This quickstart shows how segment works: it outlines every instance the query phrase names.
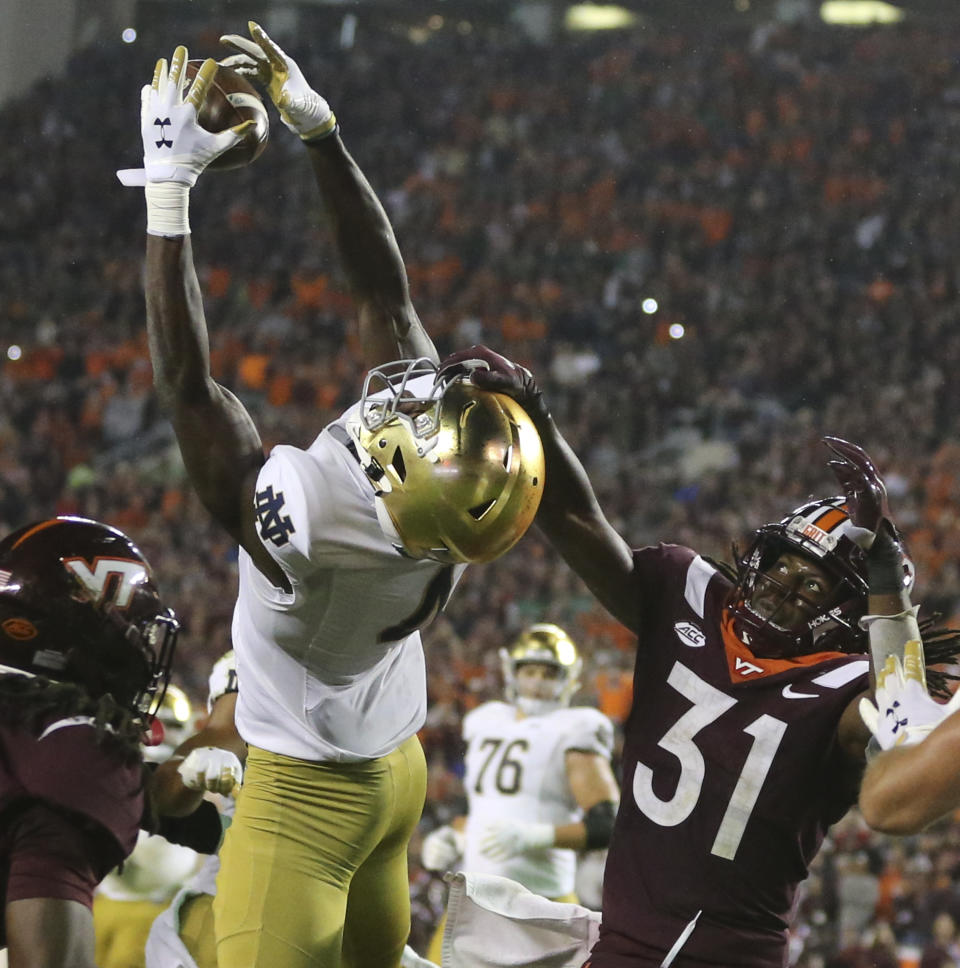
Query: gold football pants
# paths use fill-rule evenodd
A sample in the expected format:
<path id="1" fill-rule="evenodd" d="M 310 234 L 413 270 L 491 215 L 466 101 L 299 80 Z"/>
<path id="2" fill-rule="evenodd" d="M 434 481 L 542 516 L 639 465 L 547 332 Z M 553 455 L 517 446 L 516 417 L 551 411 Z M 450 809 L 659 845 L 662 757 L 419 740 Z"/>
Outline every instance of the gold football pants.
<path id="1" fill-rule="evenodd" d="M 407 844 L 422 812 L 426 783 L 426 763 L 416 735 L 385 756 L 361 763 L 316 763 L 291 758 L 250 747 L 235 816 L 223 842 L 214 909 L 219 964 L 236 968 L 396 968 L 409 933 L 410 913 Z"/>
<path id="2" fill-rule="evenodd" d="M 143 968 L 145 961 L 144 946 L 153 921 L 167 906 L 166 902 L 114 900 L 98 893 L 94 899 L 93 911 L 95 936 L 95 963 L 103 968 Z"/>

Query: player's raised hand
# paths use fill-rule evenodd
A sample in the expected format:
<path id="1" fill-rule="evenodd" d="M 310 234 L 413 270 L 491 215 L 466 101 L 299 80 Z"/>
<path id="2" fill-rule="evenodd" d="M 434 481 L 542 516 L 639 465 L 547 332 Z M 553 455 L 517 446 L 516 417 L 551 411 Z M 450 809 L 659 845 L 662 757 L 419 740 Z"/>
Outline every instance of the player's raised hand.
<path id="1" fill-rule="evenodd" d="M 197 118 L 218 67 L 214 60 L 207 58 L 187 88 L 186 68 L 188 55 L 186 47 L 178 45 L 169 64 L 166 59 L 158 59 L 151 84 L 143 86 L 141 93 L 141 131 L 144 155 L 144 168 L 117 171 L 117 175 L 124 185 L 131 186 L 168 182 L 191 187 L 208 164 L 239 141 L 244 133 L 254 122 L 249 121 L 217 133 L 210 132 L 201 127 Z"/>
<path id="2" fill-rule="evenodd" d="M 515 855 L 547 849 L 555 844 L 555 826 L 548 823 L 501 820 L 489 823 L 481 834 L 480 849 L 482 854 L 494 860 L 504 860 Z"/>
<path id="3" fill-rule="evenodd" d="M 833 455 L 828 464 L 844 491 L 851 520 L 856 530 L 852 535 L 853 540 L 867 551 L 872 546 L 879 531 L 885 522 L 895 536 L 885 485 L 873 462 L 861 447 L 838 437 L 826 436 L 822 440 Z"/>
<path id="4" fill-rule="evenodd" d="M 936 726 L 960 707 L 960 691 L 946 704 L 938 703 L 929 696 L 924 684 L 924 660 L 922 644 L 919 640 L 910 640 L 905 646 L 903 663 L 894 655 L 888 656 L 883 670 L 878 676 L 874 703 L 865 698 L 860 701 L 859 709 L 861 717 L 883 750 L 901 746 L 910 746 L 922 741 Z"/>
<path id="5" fill-rule="evenodd" d="M 531 372 L 526 368 L 512 361 L 483 345 L 478 344 L 451 354 L 440 363 L 439 376 L 455 376 L 468 373 L 472 383 L 480 389 L 503 393 L 513 398 L 533 417 L 547 414 L 541 392 Z"/>
<path id="6" fill-rule="evenodd" d="M 243 768 L 237 756 L 228 750 L 216 747 L 203 747 L 192 750 L 177 768 L 185 786 L 191 790 L 212 792 L 224 795 L 232 793 L 235 787 L 239 787 L 242 781 Z"/>
<path id="7" fill-rule="evenodd" d="M 305 141 L 320 139 L 332 133 L 336 127 L 336 119 L 327 101 L 308 84 L 296 62 L 277 45 L 256 22 L 248 21 L 248 27 L 252 40 L 236 34 L 228 34 L 221 37 L 221 42 L 238 52 L 221 60 L 222 65 L 248 77 L 256 78 L 265 88 L 278 109 L 282 122 Z"/>

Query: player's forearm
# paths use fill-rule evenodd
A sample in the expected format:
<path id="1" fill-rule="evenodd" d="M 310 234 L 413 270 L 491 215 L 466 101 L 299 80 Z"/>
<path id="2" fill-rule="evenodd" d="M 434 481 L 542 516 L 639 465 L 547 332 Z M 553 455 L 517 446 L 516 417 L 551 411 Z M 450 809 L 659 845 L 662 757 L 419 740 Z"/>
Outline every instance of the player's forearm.
<path id="1" fill-rule="evenodd" d="M 859 801 L 864 818 L 871 828 L 888 834 L 905 835 L 918 832 L 960 805 L 960 775 L 955 767 L 955 749 L 960 730 L 948 720 L 917 745 L 892 749 L 878 754 L 868 765 L 861 786 Z"/>
<path id="2" fill-rule="evenodd" d="M 554 846 L 558 848 L 565 848 L 577 850 L 583 850 L 586 846 L 587 838 L 586 825 L 582 820 L 572 823 L 555 826 L 554 841 Z"/>
<path id="3" fill-rule="evenodd" d="M 400 251 L 391 224 L 375 192 L 337 134 L 307 145 L 323 204 L 329 219 L 343 267 L 355 296 L 374 298 L 386 305 L 402 306 L 408 300 L 408 280 Z"/>
<path id="4" fill-rule="evenodd" d="M 188 815 L 198 808 L 204 797 L 202 791 L 191 790 L 184 785 L 177 769 L 183 758 L 179 756 L 161 764 L 154 773 L 151 782 L 151 797 L 156 813 L 163 816 L 182 817 Z"/>
<path id="5" fill-rule="evenodd" d="M 556 518 L 569 513 L 583 515 L 590 513 L 597 508 L 596 498 L 588 476 L 579 459 L 562 435 L 551 417 L 532 415 L 543 445 L 546 469 L 546 476 L 543 496 L 538 514 L 538 523 L 546 527 Z"/>
<path id="6" fill-rule="evenodd" d="M 209 346 L 200 288 L 193 262 L 190 236 L 166 237 L 147 234 L 145 287 L 148 336 L 156 386 L 165 407 L 171 411 L 179 400 L 205 392 L 209 378 Z"/>
<path id="7" fill-rule="evenodd" d="M 585 469 L 549 416 L 534 418 L 543 445 L 545 458 L 545 480 L 544 493 L 535 522 L 570 566 L 611 613 L 631 630 L 635 628 L 639 592 L 632 579 L 633 559 L 631 550 L 623 539 L 610 525 L 600 507 Z"/>

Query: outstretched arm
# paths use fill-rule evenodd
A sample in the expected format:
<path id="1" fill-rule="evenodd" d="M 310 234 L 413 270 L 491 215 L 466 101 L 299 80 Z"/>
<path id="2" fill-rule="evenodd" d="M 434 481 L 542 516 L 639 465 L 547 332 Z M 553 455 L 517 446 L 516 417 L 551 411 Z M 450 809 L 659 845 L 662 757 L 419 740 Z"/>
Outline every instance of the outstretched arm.
<path id="1" fill-rule="evenodd" d="M 187 49 L 178 46 L 169 65 L 164 58 L 157 63 L 152 83 L 141 91 L 141 133 L 144 150 L 144 169 L 117 173 L 124 185 L 144 185 L 147 205 L 146 300 L 148 335 L 156 385 L 163 406 L 170 415 L 191 482 L 207 509 L 252 556 L 262 572 L 276 584 L 286 587 L 286 579 L 256 537 L 253 495 L 255 476 L 264 459 L 260 438 L 247 411 L 236 398 L 213 380 L 210 373 L 208 339 L 200 289 L 193 263 L 188 210 L 190 190 L 208 163 L 234 145 L 250 122 L 216 134 L 205 131 L 196 120 L 218 66 L 211 60 L 206 60 L 185 94 Z"/>
<path id="2" fill-rule="evenodd" d="M 391 224 L 376 194 L 343 143 L 338 132 L 307 146 L 323 203 L 331 224 L 340 257 L 358 308 L 360 339 L 368 368 L 399 358 L 428 357 L 436 362 L 438 358 L 435 347 L 419 319 L 410 299 L 407 275 Z"/>
<path id="3" fill-rule="evenodd" d="M 309 86 L 298 65 L 253 21 L 247 23 L 252 40 L 232 33 L 220 39 L 236 52 L 221 63 L 247 76 L 255 77 L 266 89 L 279 111 L 282 122 L 307 144 L 324 208 L 329 217 L 340 257 L 358 307 L 361 343 L 367 368 L 402 358 L 425 356 L 437 362 L 438 356 L 411 303 L 406 272 L 391 224 L 376 194 L 340 139 L 336 119 L 326 100 Z"/>
<path id="4" fill-rule="evenodd" d="M 236 541 L 246 548 L 269 577 L 279 570 L 255 536 L 253 490 L 256 476 L 264 459 L 260 437 L 246 409 L 235 396 L 215 382 L 210 374 L 208 340 L 199 284 L 193 262 L 190 236 L 163 237 L 147 234 L 146 295 L 148 337 L 156 387 L 165 412 L 169 413 L 190 480 L 203 504 Z"/>
<path id="5" fill-rule="evenodd" d="M 554 423 L 530 372 L 484 346 L 474 346 L 447 357 L 440 371 L 463 366 L 465 361 L 481 360 L 487 368 L 471 369 L 471 379 L 479 388 L 505 393 L 517 400 L 534 422 L 542 441 L 545 459 L 545 484 L 536 522 L 569 565 L 610 612 L 629 629 L 637 633 L 640 591 L 635 580 L 633 554 L 627 543 L 610 524 L 600 507 L 590 481 L 581 463 Z"/>

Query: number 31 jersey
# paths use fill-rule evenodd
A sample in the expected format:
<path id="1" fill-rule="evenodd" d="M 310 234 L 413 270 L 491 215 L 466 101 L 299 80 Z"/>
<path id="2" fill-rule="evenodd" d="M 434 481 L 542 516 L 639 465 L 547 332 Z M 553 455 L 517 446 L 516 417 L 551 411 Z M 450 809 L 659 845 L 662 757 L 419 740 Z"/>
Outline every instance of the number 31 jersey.
<path id="1" fill-rule="evenodd" d="M 831 653 L 785 661 L 728 655 L 721 628 L 730 582 L 694 552 L 678 546 L 662 545 L 635 552 L 635 570 L 642 592 L 633 704 L 625 729 L 622 797 L 605 873 L 601 935 L 590 962 L 596 968 L 657 965 L 768 968 L 785 965 L 787 924 L 797 889 L 830 824 L 839 819 L 855 799 L 858 770 L 837 746 L 836 733 L 841 714 L 867 685 L 868 660 L 863 656 Z"/>
<path id="2" fill-rule="evenodd" d="M 463 869 L 475 873 L 495 874 L 513 879 L 535 893 L 554 899 L 574 892 L 576 853 L 571 849 L 551 848 L 494 861 L 480 853 L 480 844 L 486 825 L 499 820 L 568 824 L 582 819 L 583 814 L 571 793 L 567 779 L 565 755 L 569 750 L 598 754 L 609 760 L 612 753 L 613 729 L 610 720 L 596 709 L 585 707 L 561 708 L 543 715 L 518 718 L 516 707 L 496 700 L 475 708 L 464 718 L 463 737 L 467 743 L 465 785 L 469 803 Z"/>

